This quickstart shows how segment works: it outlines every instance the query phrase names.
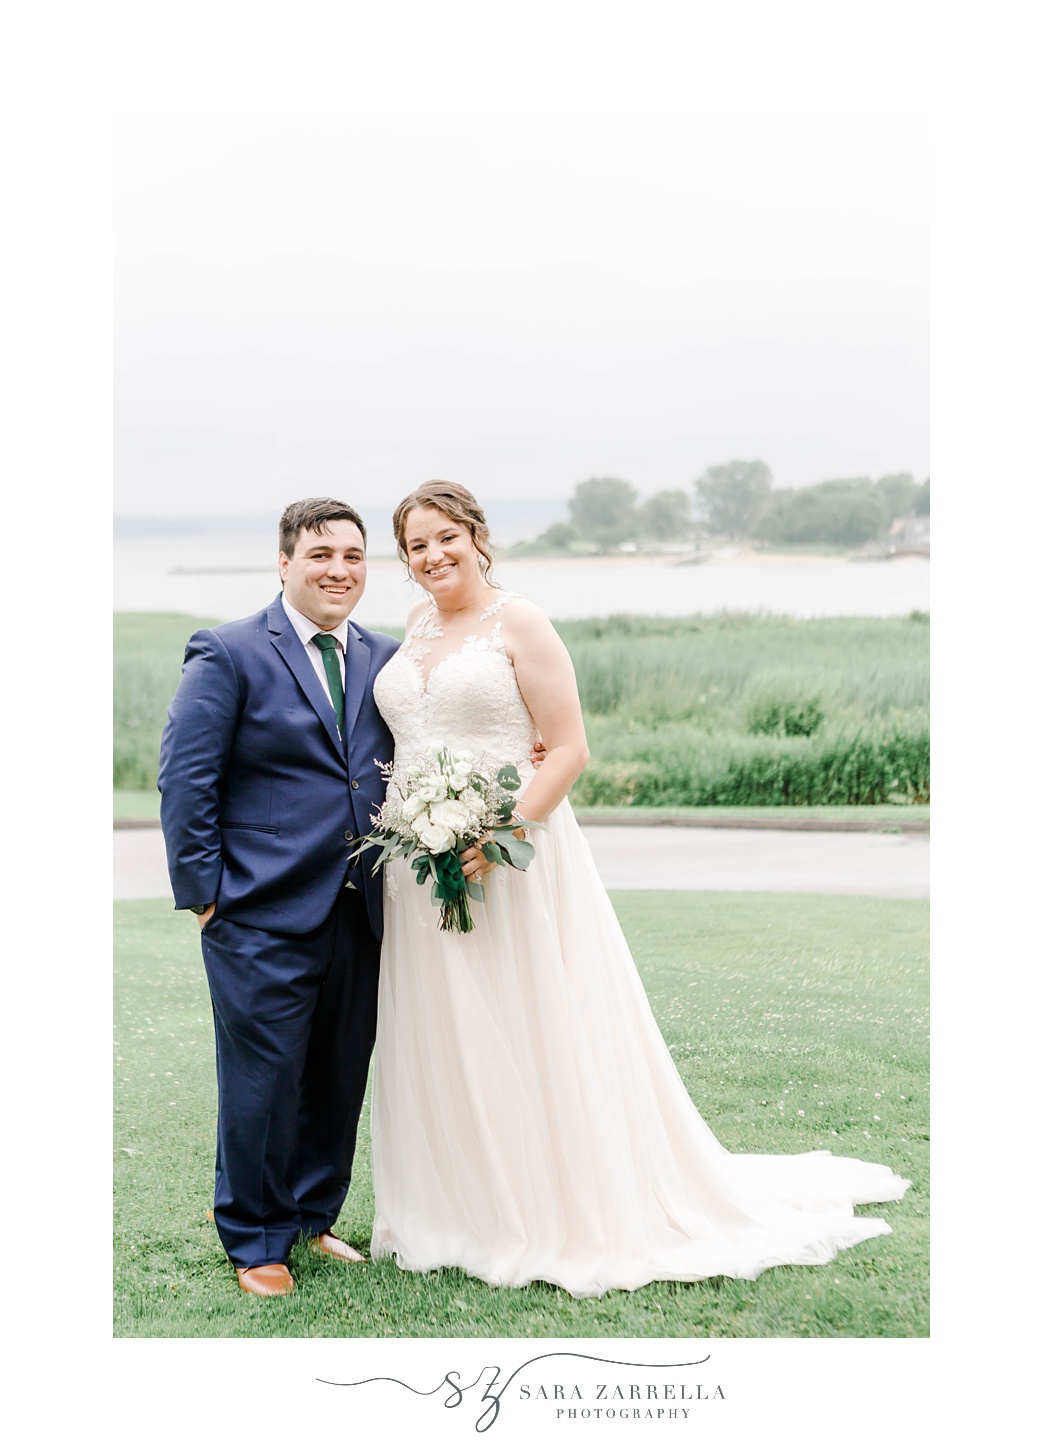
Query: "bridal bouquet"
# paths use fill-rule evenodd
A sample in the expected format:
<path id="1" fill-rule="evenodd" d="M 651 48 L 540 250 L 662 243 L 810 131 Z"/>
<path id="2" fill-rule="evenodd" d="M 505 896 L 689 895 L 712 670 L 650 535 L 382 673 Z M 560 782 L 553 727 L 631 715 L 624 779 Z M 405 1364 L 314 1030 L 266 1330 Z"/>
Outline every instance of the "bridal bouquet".
<path id="1" fill-rule="evenodd" d="M 514 816 L 521 780 L 514 765 L 505 765 L 493 772 L 469 754 L 434 745 L 414 760 L 379 766 L 389 786 L 386 800 L 372 821 L 374 831 L 352 843 L 351 861 L 373 845 L 382 849 L 372 868 L 374 874 L 389 858 L 410 857 L 418 885 L 430 879 L 432 900 L 441 904 L 440 929 L 470 932 L 474 927 L 467 900 L 484 901 L 484 887 L 465 877 L 459 853 L 482 840 L 481 848 L 488 861 L 524 870 L 535 856 L 532 844 L 513 835 L 517 827 L 538 827 L 540 823 L 519 820 Z"/>

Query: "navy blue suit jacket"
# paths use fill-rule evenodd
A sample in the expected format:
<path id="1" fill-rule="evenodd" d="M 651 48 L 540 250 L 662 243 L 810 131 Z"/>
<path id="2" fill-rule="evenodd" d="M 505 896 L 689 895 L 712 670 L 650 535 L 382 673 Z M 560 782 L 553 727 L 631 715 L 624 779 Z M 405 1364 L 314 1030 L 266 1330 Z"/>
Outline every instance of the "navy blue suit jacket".
<path id="1" fill-rule="evenodd" d="M 168 711 L 160 752 L 161 817 L 176 908 L 216 902 L 216 915 L 244 925 L 293 934 L 306 933 L 325 921 L 347 876 L 364 892 L 370 924 L 378 940 L 382 934 L 381 880 L 373 878 L 365 859 L 348 870 L 348 839 L 370 830 L 370 817 L 383 800 L 385 788 L 377 763 L 392 760 L 393 740 L 374 703 L 371 689 L 376 675 L 399 646 L 395 639 L 348 624 L 345 678 L 345 742 L 340 739 L 336 717 L 305 648 L 278 599 L 247 619 L 196 632 L 188 642 L 180 684 Z"/>

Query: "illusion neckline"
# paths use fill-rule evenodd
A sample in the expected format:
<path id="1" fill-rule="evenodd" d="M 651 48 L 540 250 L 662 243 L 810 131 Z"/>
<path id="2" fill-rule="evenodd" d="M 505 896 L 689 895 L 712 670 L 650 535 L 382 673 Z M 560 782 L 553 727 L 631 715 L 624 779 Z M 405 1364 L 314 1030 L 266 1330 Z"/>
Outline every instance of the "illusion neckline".
<path id="1" fill-rule="evenodd" d="M 459 648 L 449 652 L 434 664 L 426 676 L 419 662 L 404 654 L 406 661 L 415 671 L 420 683 L 422 697 L 429 697 L 431 682 L 442 666 L 464 654 L 474 651 L 477 645 L 494 643 L 499 647 L 481 653 L 495 654 L 506 660 L 509 666 L 513 666 L 501 639 L 496 639 L 500 628 L 499 622 L 492 632 L 487 636 L 472 635 L 467 637 Z"/>
<path id="2" fill-rule="evenodd" d="M 500 654 L 512 665 L 501 637 L 502 621 L 497 621 L 488 635 L 479 635 L 477 631 L 464 637 L 461 647 L 449 652 L 434 664 L 425 676 L 415 645 L 410 646 L 410 640 L 443 636 L 444 632 L 440 626 L 431 629 L 431 622 L 437 610 L 436 602 L 431 599 L 425 612 L 403 641 L 402 655 L 415 670 L 420 682 L 422 698 L 429 695 L 431 682 L 440 668 L 449 661 L 482 644 L 493 645 L 492 653 Z M 481 624 L 492 615 L 497 614 L 509 601 L 520 596 L 514 591 L 498 590 L 494 599 L 479 616 L 475 624 Z M 421 650 L 420 655 L 430 653 L 430 648 Z"/>

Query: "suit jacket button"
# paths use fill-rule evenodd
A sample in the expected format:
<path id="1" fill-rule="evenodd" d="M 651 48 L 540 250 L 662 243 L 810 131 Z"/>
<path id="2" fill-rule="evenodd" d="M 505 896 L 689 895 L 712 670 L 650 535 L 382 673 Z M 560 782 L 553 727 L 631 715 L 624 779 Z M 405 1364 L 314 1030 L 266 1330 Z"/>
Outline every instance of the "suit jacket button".
<path id="1" fill-rule="evenodd" d="M 351 785 L 352 789 L 359 789 L 359 784 L 358 780 L 352 780 Z"/>
<path id="2" fill-rule="evenodd" d="M 349 831 L 345 831 L 344 836 L 345 840 L 350 842 L 353 838 L 353 833 Z"/>

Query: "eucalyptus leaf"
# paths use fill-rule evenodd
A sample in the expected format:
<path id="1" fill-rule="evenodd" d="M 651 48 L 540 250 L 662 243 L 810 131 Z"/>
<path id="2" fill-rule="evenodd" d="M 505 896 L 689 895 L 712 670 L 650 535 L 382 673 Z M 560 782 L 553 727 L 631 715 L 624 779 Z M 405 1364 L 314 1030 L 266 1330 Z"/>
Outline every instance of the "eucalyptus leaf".
<path id="1" fill-rule="evenodd" d="M 531 843 L 518 839 L 513 839 L 509 849 L 504 848 L 504 854 L 509 856 L 510 864 L 520 870 L 526 869 L 535 856 L 535 848 Z"/>
<path id="2" fill-rule="evenodd" d="M 500 846 L 494 840 L 486 841 L 482 846 L 483 855 L 490 861 L 498 865 L 503 865 L 504 859 L 503 852 Z"/>

